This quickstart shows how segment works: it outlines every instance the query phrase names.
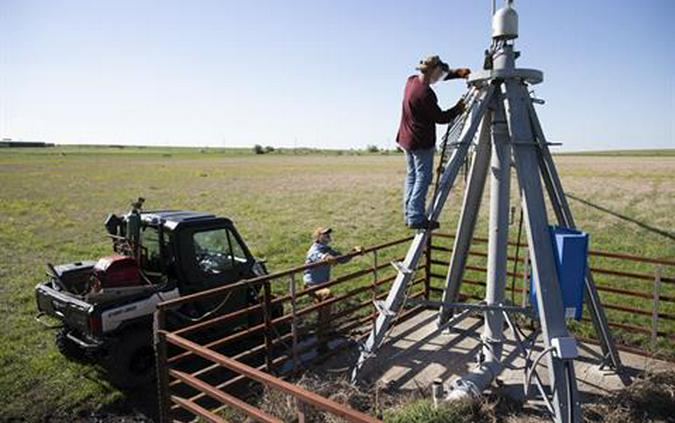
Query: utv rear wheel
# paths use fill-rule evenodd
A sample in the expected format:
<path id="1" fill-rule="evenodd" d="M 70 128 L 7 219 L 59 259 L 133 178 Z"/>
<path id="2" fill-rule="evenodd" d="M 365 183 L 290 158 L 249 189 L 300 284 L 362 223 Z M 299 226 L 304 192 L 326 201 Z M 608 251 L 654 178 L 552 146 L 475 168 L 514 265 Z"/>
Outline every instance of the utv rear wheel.
<path id="1" fill-rule="evenodd" d="M 151 333 L 147 331 L 139 330 L 121 334 L 118 342 L 110 349 L 104 363 L 110 381 L 115 385 L 122 388 L 129 388 L 138 387 L 152 382 L 155 374 L 155 366 L 154 351 L 151 340 Z"/>
<path id="2" fill-rule="evenodd" d="M 88 356 L 85 349 L 69 338 L 68 335 L 71 331 L 70 329 L 64 327 L 57 331 L 55 337 L 55 343 L 60 353 L 71 361 L 84 362 L 88 360 Z"/>

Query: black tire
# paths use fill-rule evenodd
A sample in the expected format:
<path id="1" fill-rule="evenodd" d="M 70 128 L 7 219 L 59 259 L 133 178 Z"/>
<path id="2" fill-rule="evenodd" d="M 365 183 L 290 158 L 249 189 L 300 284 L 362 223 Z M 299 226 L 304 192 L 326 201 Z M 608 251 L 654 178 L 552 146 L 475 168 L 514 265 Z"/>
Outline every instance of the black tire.
<path id="1" fill-rule="evenodd" d="M 75 342 L 68 338 L 68 334 L 72 331 L 70 329 L 65 327 L 57 330 L 55 337 L 55 343 L 60 353 L 68 359 L 73 361 L 82 362 L 86 362 L 90 358 L 85 350 Z"/>
<path id="2" fill-rule="evenodd" d="M 111 382 L 118 387 L 123 388 L 134 388 L 153 383 L 155 376 L 155 359 L 151 331 L 137 329 L 139 330 L 131 330 L 121 333 L 117 341 L 109 350 L 103 364 L 107 372 L 108 377 Z"/>

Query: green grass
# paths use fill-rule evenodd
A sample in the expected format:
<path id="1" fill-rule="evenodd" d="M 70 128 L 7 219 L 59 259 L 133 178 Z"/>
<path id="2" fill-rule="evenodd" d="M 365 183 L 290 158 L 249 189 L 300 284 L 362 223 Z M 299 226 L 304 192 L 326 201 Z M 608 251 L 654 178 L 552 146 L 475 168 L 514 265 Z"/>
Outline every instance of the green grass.
<path id="1" fill-rule="evenodd" d="M 419 399 L 411 402 L 402 407 L 388 411 L 385 415 L 384 421 L 388 423 L 471 423 L 483 420 L 475 405 L 469 402 L 449 403 L 445 403 L 438 407 L 434 407 L 433 402 L 428 399 Z"/>
<path id="2" fill-rule="evenodd" d="M 44 278 L 46 262 L 59 263 L 102 256 L 111 252 L 102 224 L 108 212 L 125 212 L 130 201 L 141 195 L 147 198 L 146 207 L 204 210 L 232 218 L 255 255 L 266 258 L 271 271 L 301 264 L 315 226 L 333 226 L 335 245 L 346 250 L 355 245 L 371 245 L 410 234 L 402 225 L 400 200 L 404 168 L 402 155 L 353 152 L 318 153 L 304 150 L 296 154 L 289 150 L 256 156 L 249 150 L 154 148 L 59 147 L 38 149 L 0 149 L 0 317 L 3 323 L 0 339 L 0 420 L 20 416 L 34 421 L 50 414 L 94 409 L 120 400 L 122 394 L 100 379 L 91 367 L 68 362 L 57 353 L 52 334 L 35 323 L 34 285 Z M 667 231 L 675 227 L 674 155 L 642 156 L 563 156 L 556 157 L 566 190 L 580 197 Z M 675 258 L 675 244 L 669 239 L 572 200 L 578 226 L 591 233 L 591 248 L 657 257 Z M 452 232 L 458 213 L 462 183 L 458 184 L 441 219 L 442 229 Z M 603 276 L 598 282 L 651 292 L 651 285 Z M 654 265 L 620 265 L 625 270 L 654 273 Z M 622 315 L 637 325 L 649 325 L 650 317 Z M 481 212 L 477 234 L 485 235 L 487 206 Z M 627 303 L 626 297 L 603 295 L 603 300 Z M 335 271 L 345 272 L 359 265 L 358 260 Z M 672 285 L 663 285 L 664 294 L 675 295 Z M 675 313 L 672 304 L 664 305 L 664 311 Z M 673 330 L 672 322 L 663 321 L 663 327 Z M 649 299 L 638 304 L 649 309 Z M 517 198 L 516 185 L 513 181 L 513 199 Z M 467 274 L 476 279 L 482 274 Z"/>
<path id="3" fill-rule="evenodd" d="M 598 156 L 612 156 L 635 157 L 661 157 L 668 156 L 670 157 L 675 156 L 675 149 L 671 148 L 669 149 L 640 149 L 618 150 L 585 151 L 563 153 L 559 153 L 556 155 Z"/>

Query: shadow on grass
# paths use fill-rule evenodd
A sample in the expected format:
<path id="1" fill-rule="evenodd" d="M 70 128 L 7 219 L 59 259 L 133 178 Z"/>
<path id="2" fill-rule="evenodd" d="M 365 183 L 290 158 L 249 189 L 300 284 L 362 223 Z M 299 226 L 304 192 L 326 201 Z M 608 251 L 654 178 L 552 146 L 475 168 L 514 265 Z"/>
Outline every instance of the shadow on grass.
<path id="1" fill-rule="evenodd" d="M 96 422 L 121 421 L 136 423 L 145 422 L 157 422 L 159 419 L 158 412 L 157 389 L 154 382 L 146 386 L 136 388 L 120 389 L 122 396 L 118 399 L 106 405 L 94 412 L 85 413 L 82 417 Z"/>
<path id="2" fill-rule="evenodd" d="M 635 224 L 640 227 L 651 232 L 656 234 L 670 239 L 675 241 L 675 234 L 665 230 L 655 227 L 629 216 L 627 216 L 611 210 L 599 205 L 578 197 L 569 193 L 568 192 L 565 196 L 572 199 L 577 201 L 583 204 L 601 211 L 623 220 Z"/>

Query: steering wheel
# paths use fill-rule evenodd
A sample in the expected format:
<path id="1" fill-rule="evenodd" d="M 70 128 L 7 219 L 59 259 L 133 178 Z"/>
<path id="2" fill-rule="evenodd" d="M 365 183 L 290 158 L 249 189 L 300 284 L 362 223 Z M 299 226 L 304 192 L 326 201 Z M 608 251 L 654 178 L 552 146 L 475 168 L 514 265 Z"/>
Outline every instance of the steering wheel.
<path id="1" fill-rule="evenodd" d="M 196 255 L 197 263 L 201 270 L 207 273 L 218 274 L 222 273 L 224 261 L 223 260 L 224 255 L 219 252 L 214 253 L 207 251 L 205 251 Z"/>

